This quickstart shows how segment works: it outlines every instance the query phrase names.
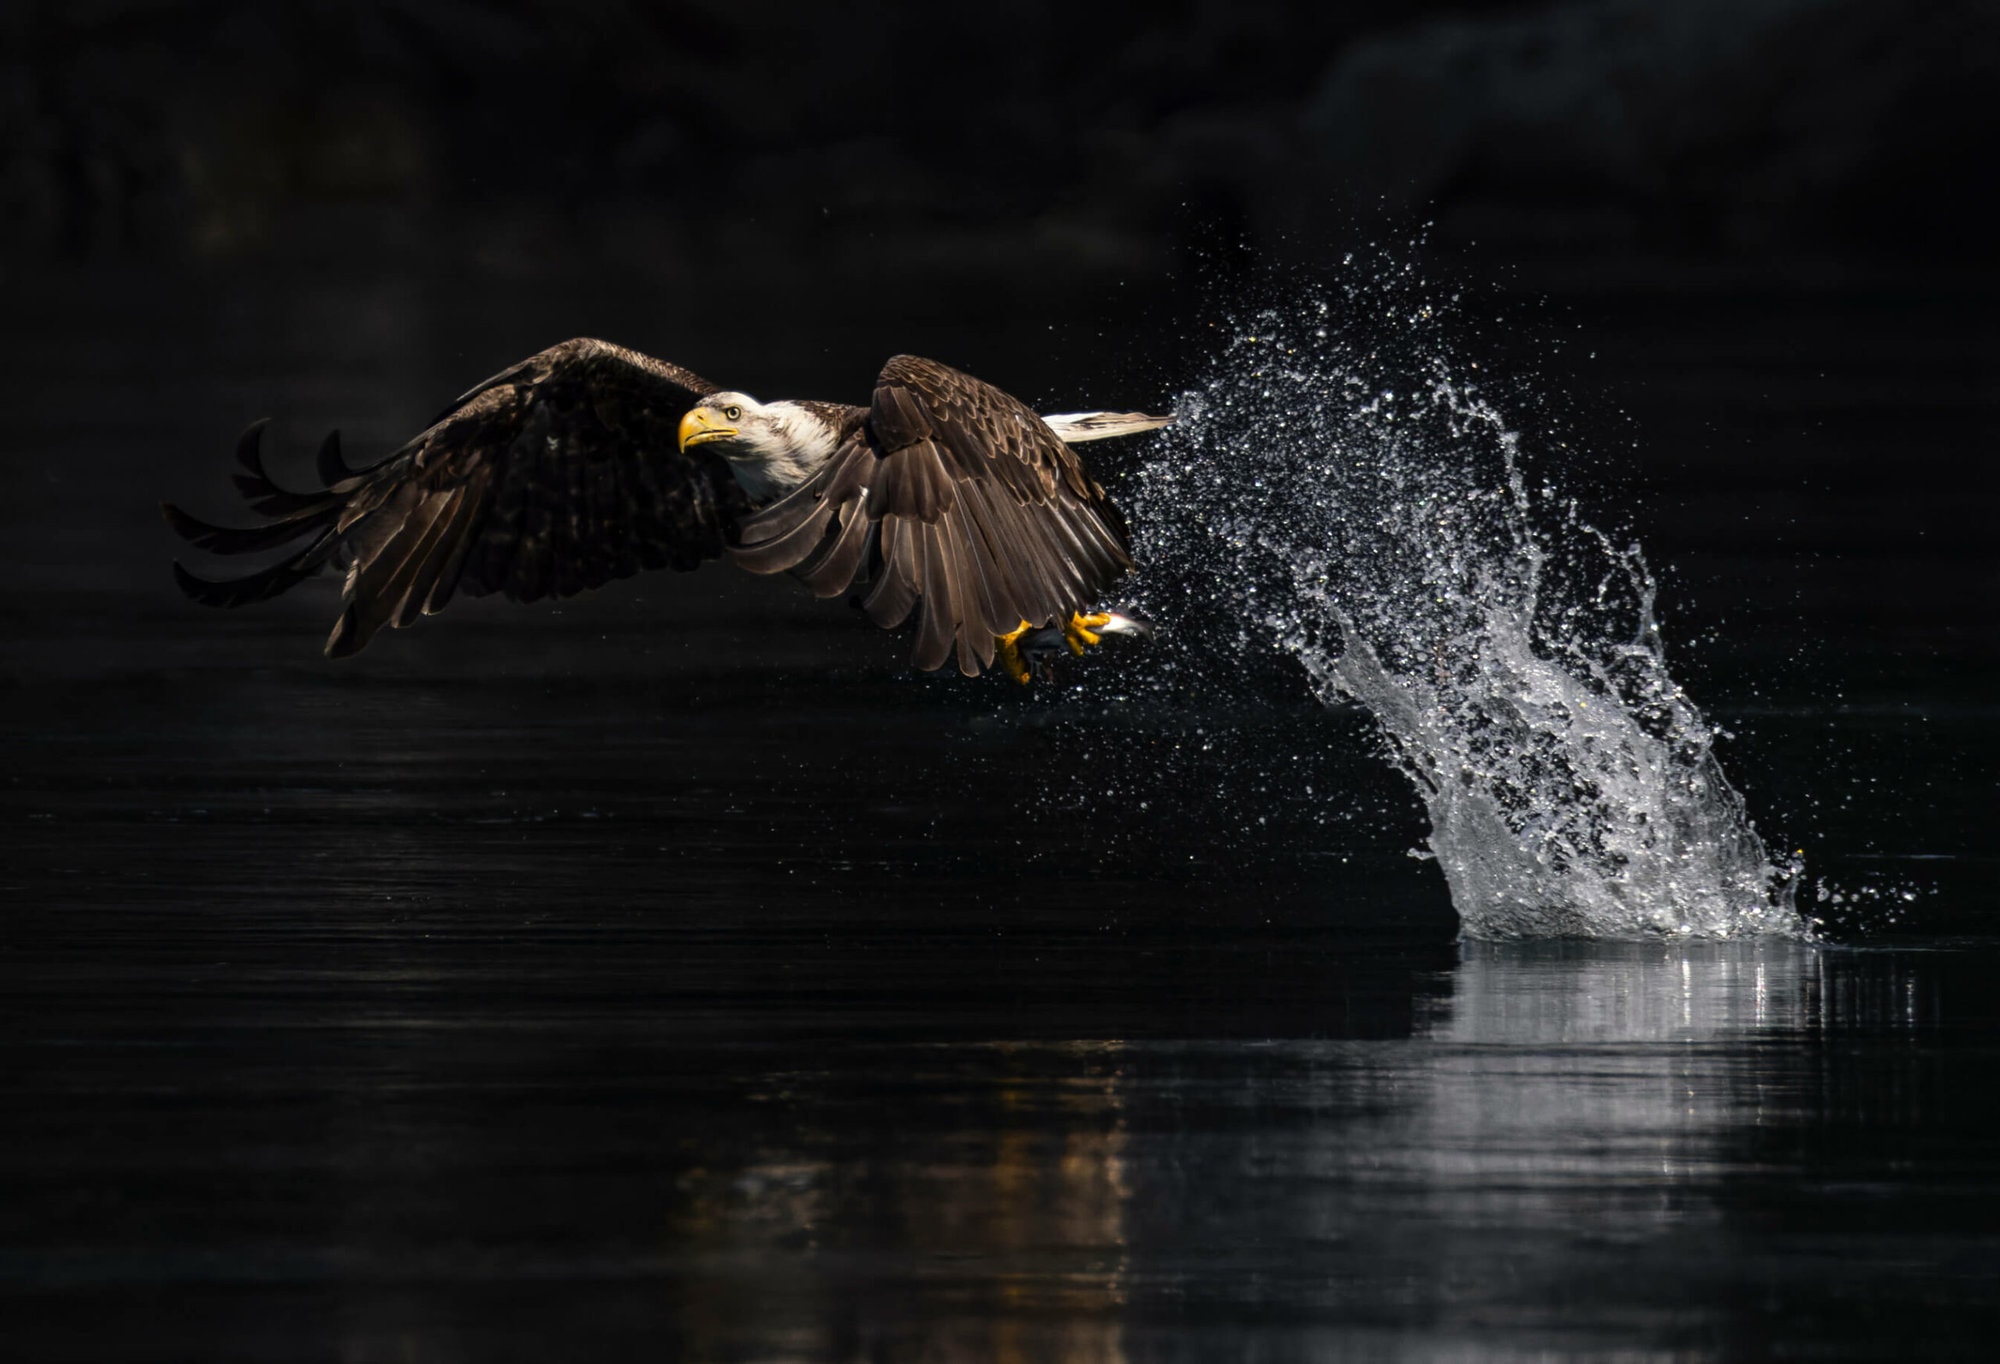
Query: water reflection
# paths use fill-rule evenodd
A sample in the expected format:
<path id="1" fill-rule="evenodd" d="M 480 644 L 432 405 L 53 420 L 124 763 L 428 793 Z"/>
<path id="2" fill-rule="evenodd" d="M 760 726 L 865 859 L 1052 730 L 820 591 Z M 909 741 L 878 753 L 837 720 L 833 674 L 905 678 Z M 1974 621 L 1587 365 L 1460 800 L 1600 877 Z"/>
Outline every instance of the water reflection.
<path id="1" fill-rule="evenodd" d="M 1469 945 L 1442 996 L 1406 1040 L 1110 1041 L 897 1047 L 764 1074 L 757 1091 L 766 1143 L 684 1172 L 671 1235 L 729 1295 L 693 1294 L 707 1320 L 690 1343 L 720 1349 L 723 1323 L 812 1356 L 1109 1360 L 1235 1355 L 1254 1337 L 1287 1357 L 1358 1348 L 1399 1358 L 1623 1345 L 1649 1333 L 1713 1344 L 1740 1326 L 1744 1301 L 1690 1287 L 1731 1277 L 1761 1254 L 1732 1206 L 1744 1179 L 1775 1177 L 1764 1129 L 1784 1129 L 1825 1108 L 1819 1042 L 1829 1030 L 1907 1031 L 1924 1024 L 1931 999 L 1907 962 L 1828 953 L 1793 941 L 1677 945 Z"/>
<path id="2" fill-rule="evenodd" d="M 1423 1031 L 1441 1042 L 1553 1047 L 1575 1043 L 1697 1042 L 1740 1037 L 1761 1029 L 1798 1029 L 1818 1018 L 1820 951 L 1787 938 L 1729 943 L 1579 943 L 1465 944 L 1448 1006 Z"/>

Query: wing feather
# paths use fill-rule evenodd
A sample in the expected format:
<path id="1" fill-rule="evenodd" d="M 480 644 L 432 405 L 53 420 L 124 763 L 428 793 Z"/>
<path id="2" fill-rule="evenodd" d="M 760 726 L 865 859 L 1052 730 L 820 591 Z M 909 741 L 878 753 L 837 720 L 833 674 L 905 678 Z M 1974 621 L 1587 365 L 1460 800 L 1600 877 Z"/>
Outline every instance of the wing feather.
<path id="1" fill-rule="evenodd" d="M 822 550 L 800 567 L 798 575 L 817 596 L 824 598 L 840 595 L 852 584 L 873 538 L 874 525 L 859 507 L 849 506 L 840 512 L 841 522 L 824 540 Z"/>
<path id="2" fill-rule="evenodd" d="M 443 608 L 457 592 L 504 595 L 525 601 L 573 595 L 649 568 L 689 568 L 719 555 L 749 506 L 739 486 L 719 457 L 678 448 L 679 419 L 714 385 L 687 370 L 602 341 L 580 338 L 543 351 L 476 385 L 402 448 L 364 471 L 346 465 L 335 433 L 320 448 L 316 462 L 323 489 L 298 493 L 277 485 L 262 462 L 260 421 L 238 441 L 235 482 L 253 509 L 272 520 L 243 530 L 209 525 L 170 505 L 163 509 L 172 527 L 197 548 L 224 554 L 258 552 L 310 537 L 305 546 L 274 566 L 230 582 L 208 582 L 175 566 L 187 595 L 210 605 L 238 605 L 278 594 L 331 565 L 347 569 L 340 616 L 327 643 L 330 656 L 355 652 L 384 626 L 399 627 Z"/>
<path id="3" fill-rule="evenodd" d="M 913 567 L 920 591 L 918 634 L 912 657 L 913 666 L 924 671 L 936 670 L 949 655 L 956 631 L 956 622 L 952 616 L 953 601 L 946 564 L 936 524 L 915 521 L 915 546 Z"/>
<path id="4" fill-rule="evenodd" d="M 917 612 L 914 666 L 935 669 L 955 652 L 960 670 L 974 676 L 993 660 L 993 636 L 1024 622 L 1044 626 L 1085 608 L 1132 566 L 1129 535 L 1122 517 L 1074 453 L 1033 411 L 998 389 L 934 361 L 897 355 L 883 367 L 867 419 L 825 465 L 801 486 L 746 521 L 730 556 L 740 565 L 757 573 L 794 572 L 822 595 L 834 595 L 867 576 L 859 604 L 873 622 L 892 629 Z"/>
<path id="5" fill-rule="evenodd" d="M 324 529 L 337 518 L 337 509 L 331 503 L 272 521 L 263 526 L 245 529 L 219 527 L 199 520 L 171 504 L 162 507 L 168 522 L 181 537 L 206 552 L 224 555 L 262 552 L 292 542 L 307 533 Z"/>
<path id="6" fill-rule="evenodd" d="M 470 477 L 460 491 L 462 502 L 451 514 L 450 549 L 424 595 L 422 614 L 434 614 L 448 605 L 464 575 L 464 564 L 474 545 L 474 518 L 464 512 L 467 505 L 476 505 L 487 495 L 486 486 L 492 479 L 492 470 L 481 470 Z"/>
<path id="7" fill-rule="evenodd" d="M 886 565 L 892 563 L 907 564 L 911 554 L 909 543 L 909 524 L 904 518 L 891 514 L 881 521 L 881 550 L 884 566 L 859 605 L 873 623 L 886 629 L 895 629 L 906 621 L 917 600 L 918 590 L 915 582 L 907 571 L 887 572 Z"/>

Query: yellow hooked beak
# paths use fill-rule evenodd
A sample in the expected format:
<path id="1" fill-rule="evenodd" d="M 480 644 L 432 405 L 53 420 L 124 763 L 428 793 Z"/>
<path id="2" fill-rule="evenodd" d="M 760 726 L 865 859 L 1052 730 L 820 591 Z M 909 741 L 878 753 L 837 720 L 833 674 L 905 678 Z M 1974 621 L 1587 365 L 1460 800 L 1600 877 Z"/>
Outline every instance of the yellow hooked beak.
<path id="1" fill-rule="evenodd" d="M 684 451 L 690 447 L 717 440 L 736 436 L 739 428 L 724 424 L 720 414 L 711 408 L 699 406 L 690 410 L 682 419 L 678 433 L 679 446 Z"/>

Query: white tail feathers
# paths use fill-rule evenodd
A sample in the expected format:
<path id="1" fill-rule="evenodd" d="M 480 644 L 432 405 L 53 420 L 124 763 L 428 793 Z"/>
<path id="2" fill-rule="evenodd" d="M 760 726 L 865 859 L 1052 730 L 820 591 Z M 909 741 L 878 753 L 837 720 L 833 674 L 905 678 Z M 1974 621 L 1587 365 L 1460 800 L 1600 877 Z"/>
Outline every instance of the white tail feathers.
<path id="1" fill-rule="evenodd" d="M 1043 415 L 1042 419 L 1061 440 L 1071 444 L 1156 430 L 1174 422 L 1174 416 L 1158 416 L 1135 412 L 1080 412 Z"/>

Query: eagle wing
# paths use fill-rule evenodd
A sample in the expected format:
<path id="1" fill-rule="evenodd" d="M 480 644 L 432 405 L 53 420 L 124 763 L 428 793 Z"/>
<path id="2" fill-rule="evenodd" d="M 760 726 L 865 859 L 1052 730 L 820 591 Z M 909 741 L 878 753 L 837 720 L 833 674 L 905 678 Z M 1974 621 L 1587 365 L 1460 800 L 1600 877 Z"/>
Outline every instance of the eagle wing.
<path id="1" fill-rule="evenodd" d="M 913 666 L 935 670 L 955 651 L 960 671 L 972 677 L 993 662 L 996 638 L 1021 626 L 1065 622 L 1132 568 L 1129 533 L 1122 517 L 1074 453 L 1032 409 L 1000 390 L 934 360 L 896 355 L 881 370 L 870 409 L 827 463 L 803 484 L 745 521 L 729 557 L 754 573 L 792 572 L 825 598 L 865 582 L 857 602 L 875 624 L 892 629 L 917 613 Z"/>
<path id="2" fill-rule="evenodd" d="M 263 423 L 250 428 L 239 443 L 237 485 L 268 522 L 251 530 L 210 526 L 169 504 L 163 508 L 172 526 L 194 546 L 225 555 L 302 544 L 283 560 L 247 577 L 212 583 L 174 565 L 184 592 L 207 605 L 234 606 L 275 596 L 330 565 L 346 570 L 341 614 L 326 644 L 329 657 L 357 652 L 385 624 L 400 627 L 444 607 L 459 590 L 474 596 L 498 593 L 519 601 L 566 597 L 648 568 L 689 569 L 722 553 L 728 531 L 750 508 L 727 464 L 710 452 L 680 450 L 676 431 L 683 414 L 715 386 L 687 370 L 602 341 L 578 338 L 541 352 L 474 387 L 404 446 L 365 471 L 346 468 L 333 435 L 320 452 L 321 491 L 295 494 L 273 484 L 258 452 Z"/>

